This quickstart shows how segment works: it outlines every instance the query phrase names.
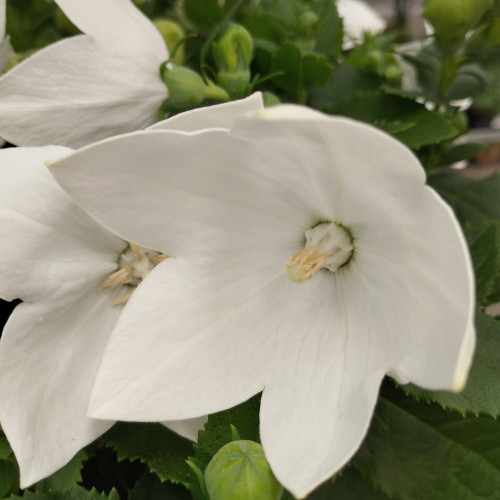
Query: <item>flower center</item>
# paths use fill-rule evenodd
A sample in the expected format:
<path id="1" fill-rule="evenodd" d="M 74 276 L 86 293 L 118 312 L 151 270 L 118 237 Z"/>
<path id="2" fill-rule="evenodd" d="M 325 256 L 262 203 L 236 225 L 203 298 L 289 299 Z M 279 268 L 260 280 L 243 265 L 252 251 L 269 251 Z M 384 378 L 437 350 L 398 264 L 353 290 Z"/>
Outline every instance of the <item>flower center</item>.
<path id="1" fill-rule="evenodd" d="M 352 237 L 345 228 L 335 223 L 321 223 L 306 231 L 305 234 L 306 240 L 304 249 L 297 252 L 285 266 L 286 273 L 289 280 L 296 283 L 301 283 L 308 280 L 317 273 L 320 269 L 325 268 L 333 272 L 337 271 L 340 267 L 349 261 L 353 253 Z"/>
<path id="2" fill-rule="evenodd" d="M 119 268 L 105 279 L 98 288 L 98 293 L 101 293 L 105 288 L 119 285 L 129 285 L 136 287 L 140 284 L 154 267 L 162 261 L 169 257 L 168 256 L 156 251 L 143 248 L 133 243 L 129 243 L 129 245 L 121 254 L 118 262 Z M 127 301 L 132 296 L 133 290 L 125 296 L 113 301 L 111 305 L 116 305 Z"/>

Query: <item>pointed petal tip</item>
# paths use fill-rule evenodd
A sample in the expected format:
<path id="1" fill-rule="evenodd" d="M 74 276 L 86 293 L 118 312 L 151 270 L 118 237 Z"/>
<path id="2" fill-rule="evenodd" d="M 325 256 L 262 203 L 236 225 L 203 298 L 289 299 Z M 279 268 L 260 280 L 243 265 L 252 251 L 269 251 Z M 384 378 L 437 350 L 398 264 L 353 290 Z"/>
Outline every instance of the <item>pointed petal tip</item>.
<path id="1" fill-rule="evenodd" d="M 451 390 L 456 393 L 459 393 L 465 389 L 467 382 L 469 373 L 473 360 L 476 342 L 476 333 L 473 324 L 471 324 L 466 331 L 460 351 L 458 356 L 452 389 Z"/>

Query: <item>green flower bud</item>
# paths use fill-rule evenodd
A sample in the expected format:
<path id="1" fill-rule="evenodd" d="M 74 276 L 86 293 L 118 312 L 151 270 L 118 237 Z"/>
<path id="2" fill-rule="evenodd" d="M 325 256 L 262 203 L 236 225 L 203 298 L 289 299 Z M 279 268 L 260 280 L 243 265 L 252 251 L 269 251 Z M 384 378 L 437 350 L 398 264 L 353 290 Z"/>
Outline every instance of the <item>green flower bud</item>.
<path id="1" fill-rule="evenodd" d="M 153 23 L 162 36 L 168 49 L 171 54 L 171 61 L 177 64 L 182 64 L 184 61 L 185 50 L 184 52 L 184 44 L 180 42 L 185 38 L 185 34 L 182 28 L 176 23 L 170 20 L 161 18 L 153 21 Z M 172 53 L 175 48 L 175 53 Z"/>
<path id="2" fill-rule="evenodd" d="M 168 89 L 168 97 L 165 102 L 166 110 L 179 110 L 193 108 L 200 104 L 205 99 L 205 84 L 201 76 L 191 69 L 171 63 L 162 65 L 160 71 L 161 77 Z"/>
<path id="3" fill-rule="evenodd" d="M 247 30 L 243 27 L 236 24 L 232 24 L 228 28 L 213 45 L 213 51 L 215 60 L 218 70 L 217 76 L 218 82 L 229 94 L 233 98 L 241 98 L 247 95 L 251 91 L 250 84 L 251 73 L 249 67 L 253 57 L 253 39 Z"/>
<path id="4" fill-rule="evenodd" d="M 451 40 L 463 38 L 468 31 L 477 25 L 482 17 L 486 12 L 494 7 L 494 0 L 425 0 L 424 5 L 423 15 L 432 25 L 436 32 L 437 36 L 445 40 Z"/>
<path id="5" fill-rule="evenodd" d="M 236 72 L 248 68 L 253 58 L 253 40 L 249 32 L 243 26 L 235 24 L 231 24 L 222 34 L 214 45 L 214 55 L 219 71 Z"/>
<path id="6" fill-rule="evenodd" d="M 307 45 L 311 44 L 311 49 L 314 45 L 314 39 L 315 31 L 317 27 L 319 20 L 318 16 L 311 10 L 307 10 L 298 18 L 297 23 L 297 30 L 300 35 L 303 39 L 302 42 L 306 42 Z"/>
<path id="7" fill-rule="evenodd" d="M 388 64 L 385 70 L 385 77 L 389 83 L 394 84 L 398 84 L 401 82 L 404 73 L 400 66 L 396 64 Z"/>
<path id="8" fill-rule="evenodd" d="M 210 500 L 277 500 L 281 497 L 283 489 L 274 476 L 264 455 L 262 447 L 256 442 L 245 440 L 230 442 L 222 447 L 214 456 L 205 470 L 205 483 Z"/>

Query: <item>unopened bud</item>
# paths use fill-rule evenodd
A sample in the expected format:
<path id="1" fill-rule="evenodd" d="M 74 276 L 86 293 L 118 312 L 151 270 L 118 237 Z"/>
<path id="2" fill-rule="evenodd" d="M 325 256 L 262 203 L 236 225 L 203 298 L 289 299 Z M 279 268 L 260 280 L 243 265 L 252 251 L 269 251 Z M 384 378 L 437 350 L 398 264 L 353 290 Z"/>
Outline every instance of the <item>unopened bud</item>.
<path id="1" fill-rule="evenodd" d="M 162 36 L 170 53 L 171 61 L 177 64 L 182 64 L 184 61 L 184 45 L 181 41 L 185 38 L 185 34 L 182 28 L 176 23 L 170 20 L 161 18 L 153 21 L 153 23 Z"/>
<path id="2" fill-rule="evenodd" d="M 494 7 L 494 0 L 462 0 L 458 3 L 457 0 L 425 0 L 424 5 L 424 9 L 422 14 L 432 25 L 436 32 L 436 35 L 442 39 L 448 41 L 463 38 L 467 32 L 476 26 L 486 12 Z"/>
<path id="3" fill-rule="evenodd" d="M 171 63 L 167 63 L 161 67 L 161 76 L 168 89 L 168 97 L 165 103 L 167 110 L 179 110 L 192 108 L 200 104 L 203 100 L 205 96 L 205 83 L 199 74 L 189 68 Z"/>
<path id="4" fill-rule="evenodd" d="M 236 24 L 231 24 L 222 34 L 214 45 L 214 54 L 218 68 L 230 72 L 235 72 L 249 67 L 253 57 L 253 40 L 249 32 L 243 26 Z"/>
<path id="5" fill-rule="evenodd" d="M 251 91 L 250 86 L 250 81 L 251 75 L 249 67 L 253 57 L 253 40 L 249 32 L 243 27 L 233 23 L 219 38 L 213 47 L 214 58 L 218 69 L 217 78 L 219 84 L 234 98 L 240 98 L 245 96 Z"/>
<path id="6" fill-rule="evenodd" d="M 204 477 L 207 490 L 210 500 L 279 500 L 284 489 L 275 478 L 265 457 L 261 445 L 250 440 L 239 440 L 226 444 L 216 453 L 206 468 Z"/>

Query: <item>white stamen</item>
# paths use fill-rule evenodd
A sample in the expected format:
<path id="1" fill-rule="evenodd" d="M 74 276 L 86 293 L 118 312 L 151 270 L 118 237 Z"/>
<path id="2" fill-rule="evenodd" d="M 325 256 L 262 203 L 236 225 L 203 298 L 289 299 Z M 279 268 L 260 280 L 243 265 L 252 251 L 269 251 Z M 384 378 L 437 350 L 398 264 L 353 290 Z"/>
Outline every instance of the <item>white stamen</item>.
<path id="1" fill-rule="evenodd" d="M 304 249 L 297 252 L 287 264 L 285 268 L 289 280 L 297 283 L 301 283 L 308 280 L 317 273 L 320 269 L 325 268 L 334 272 L 351 258 L 353 251 L 352 238 L 345 228 L 335 223 L 321 223 L 305 232 L 306 240 Z"/>
<path id="2" fill-rule="evenodd" d="M 102 284 L 98 287 L 98 293 L 108 287 L 120 284 L 136 287 L 142 282 L 153 268 L 160 262 L 169 257 L 159 252 L 140 247 L 133 243 L 129 243 L 129 245 L 120 256 L 118 264 L 119 268 L 106 278 Z M 133 291 L 124 296 L 114 301 L 111 305 L 115 305 L 127 301 L 133 293 Z"/>

